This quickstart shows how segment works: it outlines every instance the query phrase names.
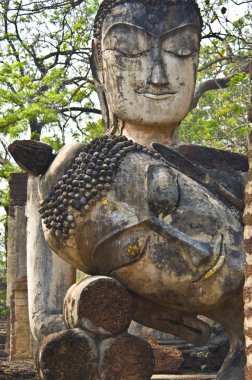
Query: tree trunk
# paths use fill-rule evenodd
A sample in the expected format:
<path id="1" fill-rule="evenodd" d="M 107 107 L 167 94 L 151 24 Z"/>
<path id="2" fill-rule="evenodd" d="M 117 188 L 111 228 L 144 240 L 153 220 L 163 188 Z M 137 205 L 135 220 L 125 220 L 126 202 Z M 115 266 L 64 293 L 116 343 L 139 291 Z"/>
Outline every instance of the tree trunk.
<path id="1" fill-rule="evenodd" d="M 245 274 L 244 297 L 244 311 L 245 317 L 244 324 L 246 347 L 247 364 L 246 365 L 246 374 L 245 376 L 246 380 L 252 380 L 252 128 L 250 132 L 249 145 L 248 155 L 249 165 L 249 169 L 247 182 L 245 190 L 245 201 L 244 222 L 245 226 L 244 235 L 245 263 Z M 252 96 L 250 108 L 248 114 L 248 119 L 251 124 L 252 122 Z M 251 81 L 252 79 L 252 61 L 249 66 L 249 70 Z"/>
<path id="2" fill-rule="evenodd" d="M 35 117 L 35 119 L 29 121 L 30 126 L 31 136 L 30 138 L 31 140 L 40 141 L 42 126 L 43 128 L 43 123 L 38 122 L 38 121 Z"/>

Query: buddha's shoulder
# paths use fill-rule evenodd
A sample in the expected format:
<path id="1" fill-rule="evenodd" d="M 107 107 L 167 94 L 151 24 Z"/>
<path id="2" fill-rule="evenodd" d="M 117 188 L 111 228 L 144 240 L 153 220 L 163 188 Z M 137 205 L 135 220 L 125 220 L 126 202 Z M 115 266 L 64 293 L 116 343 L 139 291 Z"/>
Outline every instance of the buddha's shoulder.
<path id="1" fill-rule="evenodd" d="M 245 155 L 197 145 L 181 145 L 169 147 L 157 143 L 153 143 L 153 148 L 161 154 L 168 164 L 197 181 L 221 198 L 227 200 L 228 204 L 236 206 L 241 210 L 243 209 L 244 188 L 248 170 L 248 160 Z"/>
<path id="2" fill-rule="evenodd" d="M 196 145 L 180 145 L 174 147 L 174 150 L 185 157 L 197 166 L 201 167 L 205 171 L 228 190 L 240 199 L 243 199 L 244 193 L 244 188 L 248 170 L 248 160 L 247 156 L 241 154 L 208 147 Z"/>
<path id="3" fill-rule="evenodd" d="M 184 144 L 183 145 L 174 146 L 173 149 L 180 153 L 188 159 L 196 164 L 204 167 L 207 169 L 217 169 L 222 171 L 224 170 L 228 172 L 238 171 L 247 173 L 248 169 L 248 161 L 247 156 L 241 154 L 223 150 L 207 147 L 205 146 Z"/>

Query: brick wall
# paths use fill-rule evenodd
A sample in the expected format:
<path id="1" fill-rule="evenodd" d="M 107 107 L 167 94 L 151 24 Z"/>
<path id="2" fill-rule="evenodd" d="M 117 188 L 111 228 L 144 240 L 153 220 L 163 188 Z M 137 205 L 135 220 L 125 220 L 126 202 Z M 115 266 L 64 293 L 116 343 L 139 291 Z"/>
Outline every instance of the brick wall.
<path id="1" fill-rule="evenodd" d="M 28 175 L 25 173 L 13 173 L 9 182 L 10 188 L 10 200 L 8 224 L 9 233 L 8 238 L 7 272 L 8 280 L 8 296 L 10 309 L 9 332 L 9 358 L 11 362 L 17 359 L 24 359 L 32 357 L 32 343 L 29 323 L 28 306 L 27 281 L 27 253 L 26 242 L 27 236 L 26 226 L 27 222 L 25 214 L 25 207 L 27 200 L 27 185 Z"/>
<path id="2" fill-rule="evenodd" d="M 21 206 L 19 207 L 25 206 L 27 199 L 27 186 L 28 174 L 26 173 L 12 173 L 11 176 L 9 183 L 10 187 L 10 198 L 9 215 L 14 218 L 15 214 L 14 210 L 15 206 Z"/>

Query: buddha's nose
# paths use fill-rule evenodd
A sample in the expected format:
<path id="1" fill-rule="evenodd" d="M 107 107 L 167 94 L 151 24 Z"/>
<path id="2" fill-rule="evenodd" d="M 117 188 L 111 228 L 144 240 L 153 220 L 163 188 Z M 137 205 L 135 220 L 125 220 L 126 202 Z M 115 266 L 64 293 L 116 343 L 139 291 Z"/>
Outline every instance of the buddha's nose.
<path id="1" fill-rule="evenodd" d="M 161 49 L 158 42 L 158 44 L 152 48 L 151 55 L 151 62 L 152 66 L 150 75 L 147 80 L 148 85 L 149 84 L 158 85 L 163 85 L 168 83 L 168 79 L 167 75 L 165 71 L 164 63 Z"/>
<path id="2" fill-rule="evenodd" d="M 152 69 L 151 74 L 148 79 L 147 82 L 147 83 L 157 85 L 161 85 L 166 84 L 168 83 L 168 79 L 165 73 L 165 71 L 161 62 L 155 64 Z"/>

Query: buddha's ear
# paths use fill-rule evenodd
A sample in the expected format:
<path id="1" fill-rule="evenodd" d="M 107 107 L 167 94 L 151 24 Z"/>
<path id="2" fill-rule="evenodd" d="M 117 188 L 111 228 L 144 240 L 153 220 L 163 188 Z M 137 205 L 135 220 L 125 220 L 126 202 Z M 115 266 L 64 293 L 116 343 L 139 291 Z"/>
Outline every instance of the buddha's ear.
<path id="1" fill-rule="evenodd" d="M 103 74 L 103 70 L 101 62 L 101 57 L 99 57 L 99 55 L 97 47 L 97 41 L 95 38 L 92 42 L 92 54 L 89 61 L 90 61 L 90 65 L 96 90 L 99 99 L 102 115 L 103 123 L 107 131 L 110 127 L 112 123 L 113 118 L 112 114 L 109 109 L 109 107 L 107 101 L 106 94 L 104 86 Z"/>
<path id="2" fill-rule="evenodd" d="M 107 134 L 114 134 L 122 129 L 123 122 L 116 117 L 113 113 L 107 101 L 106 93 L 106 89 L 104 83 L 104 75 L 102 63 L 102 58 L 101 53 L 97 47 L 97 39 L 93 39 L 92 44 L 92 54 L 89 61 L 97 94 L 99 99 L 102 114 L 103 124 L 105 127 Z"/>
<path id="3" fill-rule="evenodd" d="M 100 54 L 97 47 L 97 39 L 93 39 L 92 42 L 92 54 L 89 60 L 91 70 L 94 80 L 101 85 L 103 85 L 104 81 L 103 79 L 103 75 L 102 58 L 98 55 Z"/>

